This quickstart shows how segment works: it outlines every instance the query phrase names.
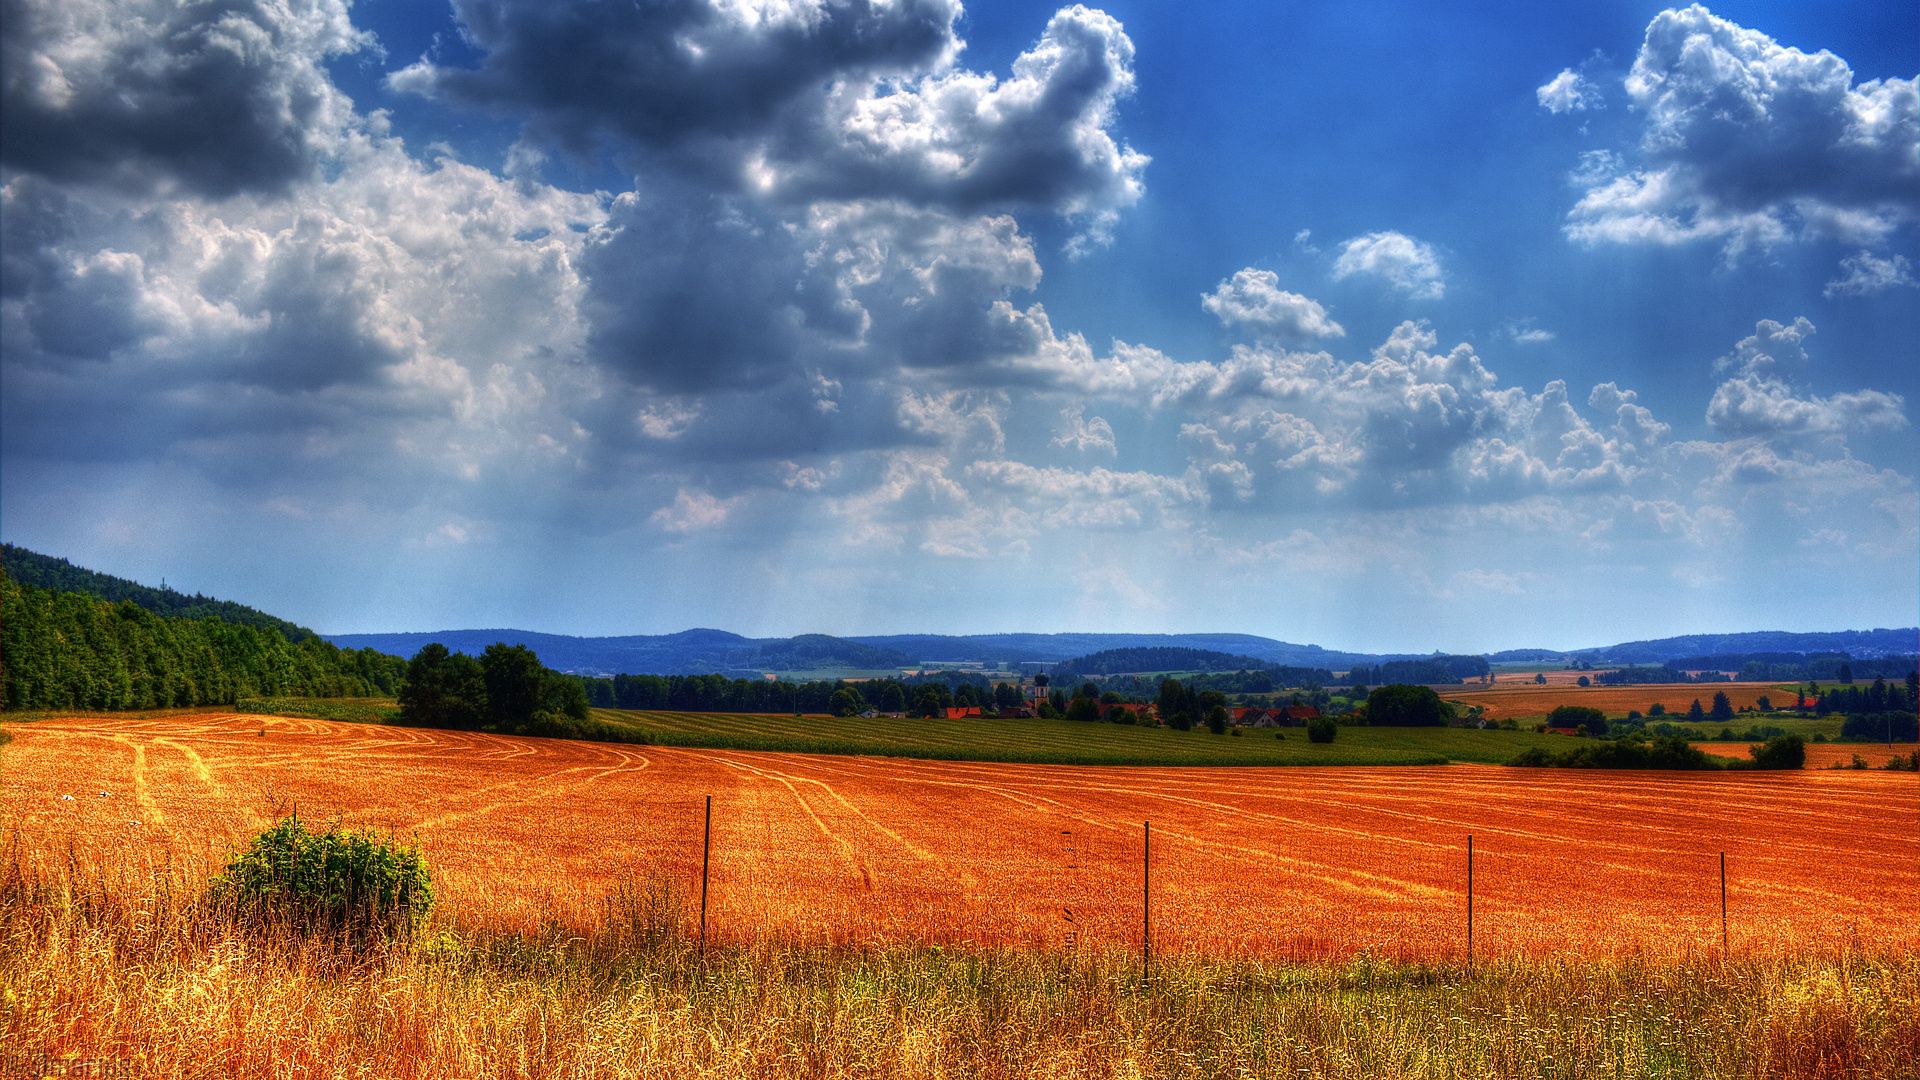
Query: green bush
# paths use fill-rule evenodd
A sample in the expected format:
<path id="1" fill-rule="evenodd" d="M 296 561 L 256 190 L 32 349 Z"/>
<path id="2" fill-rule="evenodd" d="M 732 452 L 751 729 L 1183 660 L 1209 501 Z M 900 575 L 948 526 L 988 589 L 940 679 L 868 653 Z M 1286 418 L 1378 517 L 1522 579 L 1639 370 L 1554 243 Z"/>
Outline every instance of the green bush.
<path id="1" fill-rule="evenodd" d="M 1601 710 L 1589 706 L 1571 705 L 1563 705 L 1555 708 L 1549 713 L 1546 722 L 1548 727 L 1561 728 L 1585 728 L 1588 734 L 1595 736 L 1607 735 L 1608 727 L 1607 719 Z"/>
<path id="2" fill-rule="evenodd" d="M 1392 684 L 1374 689 L 1368 696 L 1366 710 L 1368 723 L 1377 726 L 1444 726 L 1454 717 L 1452 705 L 1445 703 L 1431 687 L 1405 684 Z"/>
<path id="3" fill-rule="evenodd" d="M 1307 727 L 1308 739 L 1313 743 L 1331 743 L 1335 740 L 1338 728 L 1335 722 L 1330 718 L 1324 716 L 1315 718 L 1309 721 Z"/>
<path id="4" fill-rule="evenodd" d="M 1748 748 L 1752 761 L 1748 767 L 1756 769 L 1800 769 L 1804 767 L 1806 756 L 1804 739 L 1800 735 L 1789 734 L 1772 737 L 1765 744 Z"/>
<path id="5" fill-rule="evenodd" d="M 425 861 L 418 850 L 366 832 L 343 830 L 336 825 L 319 832 L 309 830 L 296 815 L 290 815 L 260 834 L 213 880 L 214 901 L 227 905 L 243 919 L 289 927 L 302 934 L 335 934 L 356 941 L 409 934 L 428 914 L 433 898 Z"/>

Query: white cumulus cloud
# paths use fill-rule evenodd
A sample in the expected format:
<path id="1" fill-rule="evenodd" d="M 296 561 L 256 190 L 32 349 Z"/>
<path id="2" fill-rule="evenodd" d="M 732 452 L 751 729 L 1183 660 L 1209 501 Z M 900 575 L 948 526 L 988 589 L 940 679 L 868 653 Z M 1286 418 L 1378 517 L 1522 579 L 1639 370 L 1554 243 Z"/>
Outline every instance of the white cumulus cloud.
<path id="1" fill-rule="evenodd" d="M 1806 339 L 1814 333 L 1815 326 L 1802 316 L 1789 325 L 1763 319 L 1756 327 L 1755 334 L 1740 341 L 1732 354 L 1716 365 L 1735 374 L 1717 388 L 1708 405 L 1707 420 L 1716 430 L 1733 437 L 1772 439 L 1905 426 L 1904 400 L 1897 394 L 1868 389 L 1822 397 L 1807 392 L 1796 385 L 1793 375 L 1807 366 Z"/>
<path id="2" fill-rule="evenodd" d="M 1377 277 L 1415 299 L 1440 299 L 1445 293 L 1445 276 L 1438 257 L 1431 245 L 1396 231 L 1389 230 L 1370 233 L 1350 239 L 1344 243 L 1334 265 L 1334 278 L 1343 279 L 1358 275 Z"/>
<path id="3" fill-rule="evenodd" d="M 1841 275 L 1827 283 L 1823 290 L 1824 296 L 1869 296 L 1895 288 L 1912 288 L 1920 285 L 1913 275 L 1911 261 L 1901 254 L 1880 255 L 1863 250 L 1843 258 L 1840 265 Z"/>
<path id="4" fill-rule="evenodd" d="M 1307 297 L 1280 288 L 1278 275 L 1267 270 L 1246 267 L 1220 283 L 1213 291 L 1202 296 L 1202 307 L 1228 327 L 1244 329 L 1260 337 L 1303 339 L 1344 337 L 1345 329 L 1330 317 L 1323 305 Z"/>
<path id="5" fill-rule="evenodd" d="M 1920 102 L 1915 79 L 1886 78 L 1856 82 L 1849 64 L 1829 51 L 1805 52 L 1695 6 L 1662 12 L 1651 21 L 1624 87 L 1644 123 L 1634 164 L 1615 159 L 1613 168 L 1587 177 L 1586 189 L 1569 215 L 1566 232 L 1579 242 L 1678 244 L 1701 240 L 1720 241 L 1729 260 L 1804 236 L 1829 236 L 1876 243 L 1920 214 Z"/>
<path id="6" fill-rule="evenodd" d="M 1604 104 L 1598 87 L 1591 80 L 1572 68 L 1566 68 L 1535 91 L 1539 106 L 1556 115 L 1599 108 Z"/>

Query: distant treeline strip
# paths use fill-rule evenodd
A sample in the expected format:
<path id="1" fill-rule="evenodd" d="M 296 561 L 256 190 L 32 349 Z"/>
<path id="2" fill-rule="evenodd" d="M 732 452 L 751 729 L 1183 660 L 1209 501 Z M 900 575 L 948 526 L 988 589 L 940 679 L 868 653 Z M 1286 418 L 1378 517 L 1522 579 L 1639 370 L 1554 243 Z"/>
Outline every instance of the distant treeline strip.
<path id="1" fill-rule="evenodd" d="M 1485 656 L 1451 655 L 1437 655 L 1423 658 L 1389 661 L 1378 665 L 1356 666 L 1349 672 L 1349 679 L 1355 685 L 1404 684 L 1425 685 L 1456 683 L 1468 678 L 1483 678 L 1489 674 L 1490 666 Z"/>
<path id="2" fill-rule="evenodd" d="M 1917 668 L 1915 655 L 1854 658 L 1844 653 L 1808 655 L 1785 653 L 1757 654 L 1726 654 L 1685 658 L 1656 666 L 1628 666 L 1617 670 L 1596 672 L 1592 681 L 1606 685 L 1653 684 L 1727 681 L 1729 677 L 1721 673 L 1732 672 L 1732 681 L 1784 681 L 1849 682 L 1856 679 L 1887 678 L 1900 681 Z"/>
<path id="3" fill-rule="evenodd" d="M 965 703 L 986 705 L 994 700 L 994 686 L 986 678 L 973 674 L 941 673 L 934 675 L 874 680 L 851 684 L 841 680 L 792 681 L 759 679 L 732 679 L 719 675 L 619 675 L 608 678 L 583 679 L 589 702 L 595 707 L 693 712 L 780 713 L 823 713 L 833 711 L 834 692 L 853 684 L 867 702 L 884 711 L 905 711 L 922 686 L 937 686 L 953 692 L 965 687 L 973 690 Z M 1019 693 L 1002 690 L 998 704 L 1019 704 Z"/>
<path id="4" fill-rule="evenodd" d="M 122 710 L 232 704 L 244 697 L 298 696 L 303 697 L 391 696 L 401 688 L 403 660 L 372 650 L 345 651 L 312 635 L 295 642 L 274 626 L 242 624 L 217 617 L 161 616 L 129 599 L 113 602 L 85 592 L 55 591 L 14 581 L 6 569 L 0 569 L 0 680 L 6 709 L 55 709 Z M 8 568 L 16 550 L 8 549 Z"/>
<path id="5" fill-rule="evenodd" d="M 1167 646 L 1154 647 L 1131 647 L 1103 650 L 1065 661 L 1056 666 L 1054 674 L 1064 680 L 1072 676 L 1135 673 L 1251 671 L 1271 668 L 1270 664 L 1259 659 L 1212 650 Z"/>

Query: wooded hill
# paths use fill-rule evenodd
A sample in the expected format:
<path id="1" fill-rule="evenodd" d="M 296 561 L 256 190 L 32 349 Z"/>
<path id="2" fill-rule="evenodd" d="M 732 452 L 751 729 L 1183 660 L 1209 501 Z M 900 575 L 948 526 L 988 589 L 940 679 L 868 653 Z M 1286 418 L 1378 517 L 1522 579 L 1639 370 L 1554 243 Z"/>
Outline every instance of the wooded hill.
<path id="1" fill-rule="evenodd" d="M 1250 671 L 1273 667 L 1272 663 L 1255 658 L 1212 650 L 1168 646 L 1107 649 L 1064 661 L 1056 669 L 1057 675 L 1103 675 L 1129 673 Z"/>
<path id="2" fill-rule="evenodd" d="M 10 544 L 0 545 L 0 564 L 16 583 L 57 592 L 81 593 L 110 601 L 127 601 L 159 615 L 192 618 L 217 618 L 230 623 L 278 631 L 292 643 L 319 637 L 314 631 L 242 604 L 194 594 L 188 595 L 169 588 L 154 587 L 73 565 L 66 559 L 41 554 Z"/>
<path id="3" fill-rule="evenodd" d="M 402 660 L 370 649 L 344 651 L 304 629 L 242 605 L 138 585 L 8 545 L 0 571 L 0 706 L 6 709 L 67 709 L 116 710 L 232 704 L 248 696 L 385 696 L 398 692 L 404 667 Z M 13 577 L 17 566 L 28 579 L 52 585 L 31 584 Z"/>

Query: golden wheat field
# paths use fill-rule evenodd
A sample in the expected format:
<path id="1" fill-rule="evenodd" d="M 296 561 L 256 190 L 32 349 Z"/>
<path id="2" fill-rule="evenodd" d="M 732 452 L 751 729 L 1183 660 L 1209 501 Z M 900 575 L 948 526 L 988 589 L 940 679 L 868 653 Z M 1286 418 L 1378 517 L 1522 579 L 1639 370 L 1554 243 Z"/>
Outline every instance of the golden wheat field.
<path id="1" fill-rule="evenodd" d="M 432 866 L 441 901 L 468 919 L 505 928 L 596 917 L 598 901 L 624 880 L 668 880 L 698 890 L 704 795 L 713 795 L 710 925 L 715 940 L 1135 947 L 1141 936 L 1142 821 L 1151 819 L 1153 934 L 1157 950 L 1272 957 L 1345 956 L 1365 949 L 1400 957 L 1453 957 L 1465 950 L 1467 834 L 1475 840 L 1475 948 L 1482 953 L 1653 953 L 1718 949 L 1720 937 L 1719 851 L 1726 851 L 1732 947 L 1755 954 L 1854 944 L 1907 949 L 1920 944 L 1909 903 L 1920 890 L 1920 777 L 1882 772 L 1698 775 L 1527 770 L 1492 767 L 1205 769 L 1037 766 L 664 749 L 250 716 L 46 720 L 12 726 L 0 786 L 1 824 L 29 858 L 82 864 L 209 866 L 282 810 L 416 837 Z"/>
<path id="2" fill-rule="evenodd" d="M 1879 768 L 1896 757 L 1904 757 L 1914 752 L 1915 744 L 1907 743 L 1893 745 L 1866 743 L 1825 743 L 1805 745 L 1805 768 L 1809 770 L 1822 770 L 1837 767 L 1850 767 L 1856 756 L 1870 768 Z M 1749 750 L 1761 744 L 1750 742 L 1698 741 L 1692 744 L 1708 753 L 1742 760 L 1749 759 Z"/>
<path id="3" fill-rule="evenodd" d="M 1698 698 L 1704 707 L 1710 705 L 1716 692 L 1726 692 L 1733 708 L 1757 707 L 1759 698 L 1766 697 L 1775 708 L 1793 706 L 1796 693 L 1775 683 L 1720 683 L 1712 684 L 1633 685 L 1629 686 L 1526 685 L 1485 688 L 1445 689 L 1441 694 L 1446 700 L 1483 707 L 1486 718 L 1495 720 L 1543 717 L 1558 705 L 1592 706 L 1617 717 L 1632 709 L 1646 713 L 1654 703 L 1662 704 L 1675 720 L 1683 719 L 1692 701 Z"/>

